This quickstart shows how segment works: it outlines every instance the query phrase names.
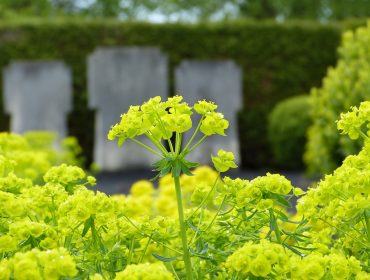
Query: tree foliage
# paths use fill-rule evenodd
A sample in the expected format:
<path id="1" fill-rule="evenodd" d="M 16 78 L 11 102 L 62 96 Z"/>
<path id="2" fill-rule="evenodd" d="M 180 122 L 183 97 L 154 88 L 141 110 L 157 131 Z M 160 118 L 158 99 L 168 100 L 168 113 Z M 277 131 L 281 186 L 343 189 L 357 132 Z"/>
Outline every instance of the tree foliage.
<path id="1" fill-rule="evenodd" d="M 250 0 L 133 0 L 31 0 L 2 0 L 0 4 L 0 17 L 5 17 L 10 15 L 43 16 L 64 15 L 73 16 L 114 18 L 127 19 L 139 19 L 144 20 L 150 18 L 159 18 L 163 20 L 178 21 L 176 20 L 190 21 L 233 18 L 274 19 L 282 20 L 289 19 L 314 19 L 323 21 L 330 20 L 340 20 L 355 17 L 366 17 L 370 16 L 370 0 Z"/>

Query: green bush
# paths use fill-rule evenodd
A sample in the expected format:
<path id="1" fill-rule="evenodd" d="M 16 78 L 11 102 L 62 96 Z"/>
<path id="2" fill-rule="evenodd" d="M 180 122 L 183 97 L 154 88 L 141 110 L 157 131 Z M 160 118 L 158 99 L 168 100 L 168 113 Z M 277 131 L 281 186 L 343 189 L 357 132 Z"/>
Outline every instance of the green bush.
<path id="1" fill-rule="evenodd" d="M 60 20 L 37 20 L 18 22 L 0 22 L 0 70 L 14 60 L 37 59 L 60 59 L 73 69 L 74 108 L 69 117 L 69 133 L 77 137 L 90 161 L 93 148 L 94 112 L 87 107 L 86 73 L 86 58 L 99 46 L 158 46 L 169 58 L 170 88 L 173 93 L 173 73 L 175 68 L 183 59 L 233 59 L 243 69 L 243 111 L 240 116 L 242 161 L 244 166 L 265 166 L 271 158 L 266 135 L 267 125 L 267 115 L 278 101 L 308 90 L 313 86 L 319 86 L 328 66 L 334 64 L 336 60 L 335 50 L 338 46 L 343 25 L 339 24 L 322 25 L 312 22 L 299 22 L 278 24 L 274 22 L 234 22 L 218 24 L 201 24 L 197 25 L 177 24 L 127 23 L 116 21 Z M 0 110 L 0 130 L 7 130 L 8 121 Z M 250 154 L 259 154 L 259 159 L 255 158 Z"/>
<path id="2" fill-rule="evenodd" d="M 360 145 L 359 141 L 355 142 L 349 140 L 347 136 L 341 136 L 336 133 L 336 120 L 340 117 L 340 112 L 349 110 L 351 106 L 358 105 L 361 101 L 370 99 L 370 21 L 367 27 L 361 27 L 354 31 L 348 31 L 343 34 L 342 41 L 339 51 L 339 59 L 336 66 L 328 70 L 327 75 L 323 80 L 323 84 L 321 88 L 316 88 L 312 89 L 311 94 L 313 101 L 313 109 L 312 113 L 313 121 L 313 125 L 309 128 L 307 148 L 305 155 L 305 160 L 311 173 L 325 173 L 330 172 L 335 169 L 348 154 L 352 154 L 358 152 Z"/>
<path id="3" fill-rule="evenodd" d="M 268 123 L 268 138 L 275 162 L 277 166 L 285 168 L 303 168 L 303 158 L 304 148 L 306 141 L 306 132 L 311 122 L 310 114 L 311 104 L 309 96 L 305 95 L 301 95 L 286 99 L 277 104 L 269 116 Z"/>

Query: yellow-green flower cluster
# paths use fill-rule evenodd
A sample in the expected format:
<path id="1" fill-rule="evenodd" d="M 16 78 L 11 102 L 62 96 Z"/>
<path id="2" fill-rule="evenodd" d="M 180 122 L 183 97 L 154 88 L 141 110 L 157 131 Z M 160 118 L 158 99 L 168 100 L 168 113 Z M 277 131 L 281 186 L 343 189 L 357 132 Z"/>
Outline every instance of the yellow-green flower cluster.
<path id="1" fill-rule="evenodd" d="M 355 107 L 352 107 L 350 112 L 340 114 L 340 119 L 337 123 L 337 128 L 344 134 L 348 134 L 351 139 L 357 139 L 362 132 L 362 126 L 370 121 L 370 101 L 365 101 L 360 104 L 359 108 Z M 369 129 L 369 125 L 367 128 Z"/>
<path id="2" fill-rule="evenodd" d="M 163 264 L 156 263 L 152 264 L 146 263 L 138 264 L 128 265 L 124 271 L 117 273 L 115 280 L 158 280 L 156 279 L 170 280 L 174 279 L 173 275 L 169 272 Z"/>
<path id="3" fill-rule="evenodd" d="M 306 195 L 299 200 L 297 207 L 298 212 L 308 218 L 313 229 L 310 233 L 312 242 L 318 243 L 317 237 L 319 232 L 326 232 L 328 237 L 325 242 L 319 242 L 326 245 L 321 247 L 321 251 L 328 251 L 333 245 L 337 248 L 345 248 L 360 260 L 368 259 L 367 251 L 370 245 L 369 233 L 370 229 L 368 226 L 370 217 L 370 189 L 368 185 L 370 181 L 370 142 L 367 138 L 366 133 L 362 132 L 363 126 L 370 121 L 370 102 L 363 102 L 358 108 L 354 107 L 351 112 L 342 115 L 341 119 L 338 123 L 338 128 L 344 132 L 349 134 L 351 138 L 357 138 L 359 134 L 363 133 L 365 139 L 362 151 L 357 155 L 348 156 L 343 162 L 342 166 L 335 170 L 333 174 L 327 175 L 316 187 L 309 189 Z M 335 242 L 331 237 L 336 236 Z"/>
<path id="4" fill-rule="evenodd" d="M 22 253 L 17 253 L 11 258 L 0 261 L 0 279 L 3 280 L 13 279 L 18 280 L 27 280 L 31 279 L 40 280 L 58 280 L 65 277 L 73 277 L 77 275 L 76 265 L 71 256 L 70 256 L 65 248 L 59 248 L 52 250 L 42 251 L 35 249 Z"/>
<path id="5" fill-rule="evenodd" d="M 310 188 L 306 195 L 300 188 L 294 188 L 284 176 L 268 173 L 251 181 L 226 177 L 221 178 L 219 173 L 235 167 L 233 154 L 222 150 L 213 159 L 216 170 L 203 166 L 192 170 L 193 176 L 182 174 L 179 178 L 185 210 L 186 237 L 191 255 L 191 265 L 195 279 L 369 279 L 368 265 L 370 202 L 370 141 L 366 140 L 364 148 L 359 155 L 348 157 L 340 168 L 320 182 L 316 188 Z M 31 166 L 34 174 L 24 172 L 23 152 L 27 156 L 32 154 L 31 142 L 37 152 L 45 149 L 44 142 L 34 139 L 29 143 L 21 136 L 0 134 L 0 143 L 5 144 L 0 159 L 0 279 L 65 279 L 69 278 L 90 279 L 182 279 L 185 275 L 185 263 L 182 259 L 183 246 L 177 210 L 175 182 L 170 174 L 160 177 L 158 189 L 151 182 L 143 180 L 136 182 L 128 195 L 111 196 L 87 189 L 86 185 L 95 183 L 95 178 L 88 176 L 81 168 L 67 164 L 56 166 L 43 151 L 39 155 L 45 165 L 36 164 Z M 183 123 L 191 116 L 192 110 L 178 95 L 163 102 L 156 97 L 139 107 L 132 107 L 124 118 L 125 122 L 132 118 L 132 123 L 123 126 L 127 137 L 144 133 L 150 138 L 159 133 L 159 139 L 167 139 L 169 133 L 179 135 L 189 124 L 178 124 L 174 115 L 184 115 Z M 211 102 L 201 101 L 194 105 L 194 110 L 202 116 L 197 129 L 201 129 L 203 120 L 215 113 L 217 106 Z M 287 211 L 292 196 L 302 196 L 298 203 L 298 214 L 293 216 Z M 186 154 L 168 152 L 165 156 L 177 164 L 193 164 L 182 160 Z M 368 109 L 364 104 L 356 114 L 367 121 Z M 162 147 L 155 138 L 153 144 Z M 175 150 L 179 151 L 179 147 L 176 141 Z"/>
<path id="6" fill-rule="evenodd" d="M 337 252 L 332 252 L 326 255 L 314 252 L 306 257 L 302 258 L 291 252 L 285 250 L 283 246 L 263 240 L 258 243 L 247 242 L 243 247 L 238 249 L 231 255 L 227 259 L 225 263 L 225 269 L 236 272 L 242 275 L 241 279 L 245 279 L 251 277 L 263 277 L 263 279 L 294 279 L 315 280 L 326 279 L 330 280 L 349 279 L 369 279 L 369 275 L 361 269 L 360 261 L 353 257 L 349 257 Z"/>
<path id="7" fill-rule="evenodd" d="M 279 194 L 286 195 L 290 192 L 293 188 L 290 181 L 285 178 L 284 176 L 277 174 L 272 174 L 268 173 L 264 176 L 258 177 L 251 181 L 252 188 L 253 187 L 257 187 L 263 191 L 266 191 Z"/>
<path id="8" fill-rule="evenodd" d="M 173 133 L 183 133 L 189 130 L 192 126 L 192 121 L 191 116 L 193 113 L 193 108 L 186 103 L 182 101 L 182 96 L 169 97 L 166 101 L 162 102 L 160 96 L 156 96 L 139 106 L 131 106 L 126 114 L 121 115 L 121 121 L 113 126 L 108 134 L 108 140 L 118 139 L 119 144 L 123 144 L 128 139 L 132 139 L 138 136 L 145 134 L 149 139 L 157 141 L 171 138 Z M 206 136 L 217 134 L 224 135 L 224 131 L 228 126 L 228 122 L 221 113 L 215 112 L 217 107 L 214 103 L 203 100 L 194 105 L 194 110 L 199 114 L 203 116 L 201 120 L 200 129 Z"/>
<path id="9" fill-rule="evenodd" d="M 233 153 L 232 152 L 228 152 L 222 149 L 218 151 L 217 156 L 212 156 L 211 158 L 216 170 L 221 173 L 221 172 L 225 172 L 227 171 L 231 168 L 237 168 L 237 166 L 234 161 L 235 161 L 235 157 Z"/>
<path id="10" fill-rule="evenodd" d="M 250 181 L 246 180 L 239 180 L 241 179 L 232 180 L 228 177 L 224 178 L 225 189 L 235 195 L 236 203 L 240 208 L 252 203 L 257 206 L 258 210 L 267 209 L 272 207 L 273 201 L 277 197 L 274 195 L 284 196 L 288 195 L 292 190 L 296 193 L 293 195 L 300 195 L 304 192 L 298 188 L 293 188 L 290 181 L 283 176 L 278 174 L 273 174 L 267 173 L 266 176 L 260 176 Z"/>
<path id="11" fill-rule="evenodd" d="M 81 150 L 77 143 L 76 139 L 72 137 L 67 138 L 62 141 L 61 148 L 58 152 L 52 147 L 56 140 L 56 135 L 53 133 L 39 131 L 41 132 L 31 132 L 27 133 L 23 136 L 13 133 L 0 132 L 0 175 L 5 175 L 11 172 L 22 178 L 26 178 L 38 183 L 42 181 L 42 177 L 50 167 L 63 163 L 76 165 L 81 163 L 81 160 L 77 158 Z"/>
<path id="12" fill-rule="evenodd" d="M 229 124 L 229 122 L 228 121 L 224 119 L 224 115 L 220 113 L 216 112 L 212 112 L 207 114 L 202 122 L 200 127 L 200 131 L 204 134 L 208 136 L 215 134 L 219 134 L 220 135 L 225 136 L 225 132 L 224 131 L 228 128 Z"/>
<path id="13" fill-rule="evenodd" d="M 257 244 L 250 242 L 246 243 L 244 246 L 238 249 L 231 255 L 227 259 L 225 264 L 226 268 L 239 273 L 243 275 L 242 279 L 255 276 L 258 277 L 274 278 L 277 276 L 285 276 L 285 275 L 289 269 L 289 255 L 281 245 L 275 244 L 264 240 Z"/>
<path id="14" fill-rule="evenodd" d="M 369 273 L 364 278 L 364 273 L 361 269 L 360 262 L 353 257 L 347 258 L 344 255 L 336 253 L 332 253 L 327 255 L 323 255 L 318 253 L 313 253 L 302 259 L 295 256 L 290 258 L 290 263 L 291 279 L 310 279 L 314 280 L 327 279 L 333 279 L 337 280 L 342 279 L 369 279 Z"/>

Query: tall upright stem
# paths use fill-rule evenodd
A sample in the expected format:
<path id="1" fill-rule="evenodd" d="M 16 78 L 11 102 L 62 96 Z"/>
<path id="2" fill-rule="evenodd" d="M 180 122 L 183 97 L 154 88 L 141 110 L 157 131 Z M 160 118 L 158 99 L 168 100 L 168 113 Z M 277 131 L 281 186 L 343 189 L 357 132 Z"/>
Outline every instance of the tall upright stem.
<path id="1" fill-rule="evenodd" d="M 282 244 L 282 242 L 280 230 L 278 224 L 278 222 L 274 214 L 274 210 L 273 209 L 269 209 L 270 215 L 270 219 L 271 219 L 273 224 L 274 230 L 276 237 L 278 243 Z"/>
<path id="2" fill-rule="evenodd" d="M 188 246 L 186 232 L 186 228 L 185 224 L 183 207 L 182 202 L 182 196 L 180 183 L 179 176 L 175 176 L 174 179 L 177 201 L 179 219 L 180 227 L 180 233 L 182 241 L 183 255 L 183 259 L 185 264 L 186 274 L 186 279 L 188 280 L 193 280 L 191 261 Z"/>
<path id="3" fill-rule="evenodd" d="M 367 210 L 365 210 L 364 213 L 365 221 L 366 225 L 367 237 L 370 242 L 370 217 L 368 213 L 367 214 Z"/>

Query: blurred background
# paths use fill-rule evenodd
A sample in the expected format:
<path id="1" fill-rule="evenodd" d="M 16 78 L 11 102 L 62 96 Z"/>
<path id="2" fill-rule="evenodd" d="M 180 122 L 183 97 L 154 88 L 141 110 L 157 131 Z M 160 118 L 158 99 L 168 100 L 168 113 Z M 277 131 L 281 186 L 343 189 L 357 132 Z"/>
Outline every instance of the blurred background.
<path id="1" fill-rule="evenodd" d="M 100 47 L 155 47 L 168 57 L 168 92 L 170 96 L 176 92 L 175 71 L 183 60 L 202 60 L 211 61 L 232 60 L 241 70 L 241 107 L 236 110 L 238 149 L 242 171 L 245 176 L 254 176 L 269 170 L 277 170 L 297 178 L 299 184 L 307 184 L 303 175 L 307 169 L 312 174 L 319 175 L 334 169 L 348 153 L 356 151 L 356 145 L 350 146 L 347 140 L 341 140 L 322 124 L 329 123 L 335 129 L 335 120 L 340 111 L 356 105 L 370 94 L 368 86 L 363 85 L 361 97 L 345 101 L 342 97 L 356 81 L 355 77 L 347 86 L 322 84 L 330 68 L 336 69 L 337 61 L 348 59 L 345 40 L 353 40 L 342 36 L 366 24 L 366 18 L 370 16 L 370 1 L 362 0 L 130 0 L 0 0 L 0 66 L 3 70 L 15 61 L 62 61 L 71 71 L 71 107 L 67 115 L 67 135 L 75 136 L 81 146 L 85 167 L 89 168 L 94 161 L 94 135 L 98 108 L 89 105 L 87 60 L 90 54 Z M 12 111 L 5 108 L 5 73 L 0 79 L 0 131 L 11 131 Z M 340 92 L 339 103 L 333 102 L 334 110 L 318 99 L 327 92 Z M 322 129 L 311 129 L 311 144 L 307 144 L 307 130 L 316 125 Z M 121 177 L 115 173 L 109 174 L 110 178 Z M 368 49 L 364 47 L 366 58 Z"/>

